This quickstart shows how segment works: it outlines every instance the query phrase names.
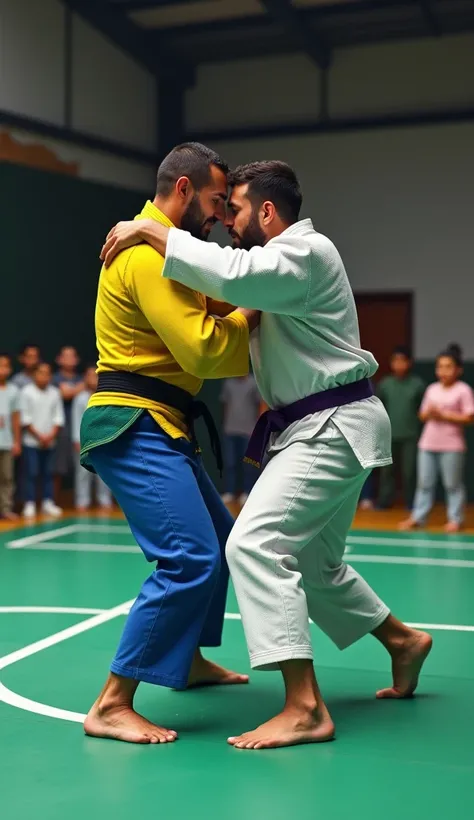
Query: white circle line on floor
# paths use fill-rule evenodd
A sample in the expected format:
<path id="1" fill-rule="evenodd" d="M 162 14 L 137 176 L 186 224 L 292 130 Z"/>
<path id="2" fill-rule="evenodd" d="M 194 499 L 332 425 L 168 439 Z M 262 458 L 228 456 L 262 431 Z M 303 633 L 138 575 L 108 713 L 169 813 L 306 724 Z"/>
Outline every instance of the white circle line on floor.
<path id="1" fill-rule="evenodd" d="M 33 643 L 0 659 L 0 669 L 4 669 L 30 656 L 103 624 L 119 616 L 126 615 L 133 604 L 133 600 L 105 610 L 91 610 L 86 608 L 64 607 L 0 607 L 0 614 L 24 614 L 28 613 L 41 614 L 88 614 L 93 612 L 93 616 L 74 625 Z M 39 715 L 71 722 L 82 723 L 85 718 L 84 714 L 63 709 L 29 699 L 15 693 L 0 682 L 0 700 L 13 707 Z M 411 627 L 447 631 L 474 632 L 474 626 L 464 625 L 432 624 L 410 623 Z M 241 617 L 239 613 L 225 613 L 225 620 L 241 621 Z"/>

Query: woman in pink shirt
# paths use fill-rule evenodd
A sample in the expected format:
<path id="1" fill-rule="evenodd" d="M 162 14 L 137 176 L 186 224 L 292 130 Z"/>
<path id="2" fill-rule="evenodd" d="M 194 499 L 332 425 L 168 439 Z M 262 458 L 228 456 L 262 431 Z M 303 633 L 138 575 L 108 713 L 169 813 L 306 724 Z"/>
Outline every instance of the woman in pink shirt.
<path id="1" fill-rule="evenodd" d="M 400 529 L 406 530 L 424 525 L 434 503 L 436 486 L 440 473 L 446 495 L 448 519 L 445 530 L 450 533 L 458 532 L 463 524 L 464 516 L 465 494 L 463 478 L 466 447 L 464 427 L 474 421 L 474 395 L 469 385 L 460 380 L 463 370 L 461 349 L 456 345 L 451 345 L 447 350 L 438 356 L 436 367 L 437 382 L 427 388 L 420 410 L 420 418 L 425 424 L 418 446 L 418 482 L 412 515 L 400 525 Z"/>

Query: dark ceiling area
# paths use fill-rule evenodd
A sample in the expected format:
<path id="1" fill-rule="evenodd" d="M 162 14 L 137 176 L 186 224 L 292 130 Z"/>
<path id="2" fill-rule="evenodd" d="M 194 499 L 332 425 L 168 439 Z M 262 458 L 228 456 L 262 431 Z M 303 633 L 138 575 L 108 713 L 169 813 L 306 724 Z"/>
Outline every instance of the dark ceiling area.
<path id="1" fill-rule="evenodd" d="M 64 0 L 67 5 L 88 18 L 104 31 L 108 29 L 116 41 L 121 40 L 134 57 L 150 67 L 156 61 L 160 66 L 169 61 L 188 65 L 245 58 L 303 52 L 321 67 L 329 66 L 333 50 L 350 46 L 416 38 L 433 37 L 474 31 L 474 0 Z"/>

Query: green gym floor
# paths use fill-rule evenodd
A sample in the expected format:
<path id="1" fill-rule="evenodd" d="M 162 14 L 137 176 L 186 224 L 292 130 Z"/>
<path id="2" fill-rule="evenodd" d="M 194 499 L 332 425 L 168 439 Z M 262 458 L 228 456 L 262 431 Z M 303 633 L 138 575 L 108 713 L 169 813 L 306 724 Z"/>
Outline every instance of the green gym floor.
<path id="1" fill-rule="evenodd" d="M 348 542 L 349 558 L 400 618 L 429 629 L 436 640 L 416 699 L 404 702 L 374 700 L 375 689 L 390 682 L 390 667 L 381 647 L 370 636 L 342 654 L 315 627 L 313 631 L 318 677 L 338 730 L 335 743 L 259 752 L 237 751 L 226 745 L 226 737 L 254 727 L 280 709 L 283 691 L 278 673 L 254 673 L 250 686 L 179 693 L 142 685 L 137 701 L 139 709 L 152 719 L 179 731 L 180 739 L 175 745 L 142 747 L 84 737 L 80 722 L 102 685 L 130 604 L 148 570 L 123 520 L 90 518 L 49 523 L 0 532 L 0 817 L 4 820 L 129 820 L 133 818 L 199 818 L 295 820 L 408 820 L 473 819 L 474 811 L 474 537 L 353 531 Z M 230 594 L 223 646 L 212 657 L 243 672 L 250 670 L 243 633 L 234 596 Z"/>

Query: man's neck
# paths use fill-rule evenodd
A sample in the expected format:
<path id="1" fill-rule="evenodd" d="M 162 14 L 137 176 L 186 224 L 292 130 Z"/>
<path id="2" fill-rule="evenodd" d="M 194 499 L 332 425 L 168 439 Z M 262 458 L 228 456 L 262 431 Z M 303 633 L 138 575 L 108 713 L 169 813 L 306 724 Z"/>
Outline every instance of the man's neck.
<path id="1" fill-rule="evenodd" d="M 182 215 L 179 207 L 169 199 L 164 198 L 157 195 L 153 201 L 153 205 L 159 210 L 172 222 L 175 227 L 180 227 Z"/>
<path id="2" fill-rule="evenodd" d="M 59 372 L 62 376 L 70 378 L 70 377 L 74 377 L 76 375 L 76 371 L 75 368 L 67 368 L 61 367 Z"/>
<path id="3" fill-rule="evenodd" d="M 267 236 L 267 242 L 279 236 L 290 227 L 296 223 L 285 222 L 279 218 L 272 225 L 269 233 Z"/>
<path id="4" fill-rule="evenodd" d="M 7 382 L 5 381 L 0 381 L 0 389 L 4 389 L 7 386 Z"/>

